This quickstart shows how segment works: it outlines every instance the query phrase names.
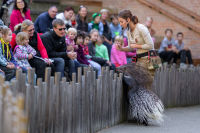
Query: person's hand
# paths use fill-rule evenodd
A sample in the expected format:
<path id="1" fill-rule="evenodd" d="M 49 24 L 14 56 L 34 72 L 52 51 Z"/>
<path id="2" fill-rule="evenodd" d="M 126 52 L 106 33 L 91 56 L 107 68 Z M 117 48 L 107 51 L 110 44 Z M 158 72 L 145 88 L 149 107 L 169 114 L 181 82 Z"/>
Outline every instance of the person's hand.
<path id="1" fill-rule="evenodd" d="M 1 71 L 4 75 L 5 74 L 4 71 L 3 72 L 0 68 L 0 73 Z"/>
<path id="2" fill-rule="evenodd" d="M 67 45 L 67 51 L 73 51 L 74 49 L 72 45 Z"/>
<path id="3" fill-rule="evenodd" d="M 75 45 L 75 49 L 77 50 L 78 49 L 78 45 Z"/>
<path id="4" fill-rule="evenodd" d="M 50 65 L 52 62 L 48 59 L 46 58 L 44 59 L 47 64 Z"/>
<path id="5" fill-rule="evenodd" d="M 19 70 L 21 69 L 19 66 L 15 67 Z"/>
<path id="6" fill-rule="evenodd" d="M 76 52 L 68 52 L 67 54 L 69 58 L 73 60 L 76 59 L 77 55 Z"/>
<path id="7" fill-rule="evenodd" d="M 9 62 L 6 63 L 9 65 L 15 65 L 13 63 Z"/>
<path id="8" fill-rule="evenodd" d="M 111 62 L 107 61 L 107 62 L 109 65 L 110 67 L 112 65 Z"/>
<path id="9" fill-rule="evenodd" d="M 11 63 L 7 63 L 7 66 L 6 67 L 10 69 L 16 68 L 15 67 L 15 65 Z"/>
<path id="10" fill-rule="evenodd" d="M 89 65 L 91 67 L 92 67 L 90 63 Z"/>
<path id="11" fill-rule="evenodd" d="M 116 50 L 121 51 L 122 51 L 122 45 L 115 44 L 117 45 L 115 45 L 116 49 Z"/>
<path id="12" fill-rule="evenodd" d="M 113 43 L 112 40 L 108 42 L 111 46 Z"/>
<path id="13" fill-rule="evenodd" d="M 189 49 L 190 48 L 187 47 L 183 48 L 184 50 L 188 51 Z"/>
<path id="14" fill-rule="evenodd" d="M 31 67 L 27 67 L 27 69 L 31 69 Z"/>
<path id="15" fill-rule="evenodd" d="M 29 54 L 28 59 L 29 60 L 33 58 L 33 55 L 31 54 Z"/>

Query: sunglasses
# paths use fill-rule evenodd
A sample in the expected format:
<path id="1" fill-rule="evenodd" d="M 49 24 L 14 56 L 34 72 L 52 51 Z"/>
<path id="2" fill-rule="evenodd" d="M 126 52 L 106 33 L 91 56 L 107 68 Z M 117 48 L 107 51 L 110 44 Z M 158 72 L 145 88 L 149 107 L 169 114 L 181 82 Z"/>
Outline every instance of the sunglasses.
<path id="1" fill-rule="evenodd" d="M 61 28 L 57 30 L 60 30 L 58 31 L 66 30 L 66 28 Z"/>

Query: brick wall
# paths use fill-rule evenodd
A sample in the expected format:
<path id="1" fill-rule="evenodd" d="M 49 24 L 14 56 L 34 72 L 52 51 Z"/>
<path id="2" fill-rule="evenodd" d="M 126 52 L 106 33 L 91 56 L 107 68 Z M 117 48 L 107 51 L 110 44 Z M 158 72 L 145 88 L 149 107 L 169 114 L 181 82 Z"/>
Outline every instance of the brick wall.
<path id="1" fill-rule="evenodd" d="M 103 4 L 103 7 L 116 8 L 117 8 L 119 12 L 124 9 L 128 9 L 132 11 L 132 13 L 138 17 L 140 22 L 143 23 L 146 19 L 147 16 L 151 16 L 154 20 L 153 27 L 156 31 L 156 35 L 154 36 L 165 36 L 164 32 L 166 28 L 170 28 L 174 30 L 173 38 L 177 39 L 176 38 L 176 34 L 180 31 L 184 33 L 185 37 L 184 41 L 187 46 L 191 49 L 193 58 L 200 58 L 200 34 L 194 31 L 189 30 L 188 28 L 181 24 L 166 16 L 162 14 L 161 14 L 155 10 L 150 8 L 142 3 L 136 0 L 102 0 Z M 160 0 L 147 0 L 157 5 L 163 9 L 166 10 L 175 15 L 197 27 L 200 28 L 200 21 L 198 21 L 186 15 L 180 11 L 176 9 L 175 9 L 168 5 L 164 3 L 160 2 Z M 200 15 L 200 1 L 196 0 L 174 0 L 172 1 Z"/>

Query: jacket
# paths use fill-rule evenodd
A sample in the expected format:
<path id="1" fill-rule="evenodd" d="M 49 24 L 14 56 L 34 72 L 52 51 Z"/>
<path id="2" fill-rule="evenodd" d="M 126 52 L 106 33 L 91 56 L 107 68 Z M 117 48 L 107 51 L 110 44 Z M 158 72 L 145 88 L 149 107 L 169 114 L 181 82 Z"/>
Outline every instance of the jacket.
<path id="1" fill-rule="evenodd" d="M 79 45 L 77 51 L 76 49 L 77 55 L 77 60 L 79 63 L 89 65 L 90 64 L 85 57 L 85 54 L 84 53 L 81 45 Z"/>
<path id="2" fill-rule="evenodd" d="M 120 66 L 123 65 L 127 64 L 127 61 L 125 52 L 116 50 L 115 45 L 115 44 L 112 45 L 111 54 L 111 62 L 115 64 L 116 63 L 118 63 Z"/>
<path id="3" fill-rule="evenodd" d="M 97 57 L 100 57 L 106 59 L 108 61 L 109 61 L 109 57 L 107 47 L 105 45 L 101 44 L 99 47 L 97 44 L 95 48 L 96 50 L 95 56 Z"/>
<path id="4" fill-rule="evenodd" d="M 56 15 L 57 20 L 58 19 L 62 19 L 64 21 L 65 25 L 67 24 L 71 26 L 72 26 L 71 20 L 69 19 L 70 20 L 66 20 L 66 19 L 63 12 Z"/>
<path id="5" fill-rule="evenodd" d="M 21 68 L 22 67 L 31 67 L 28 61 L 29 54 L 32 54 L 34 57 L 36 54 L 35 48 L 34 50 L 30 45 L 23 46 L 19 45 L 17 45 L 14 50 L 14 55 L 15 59 Z"/>
<path id="6" fill-rule="evenodd" d="M 14 28 L 17 24 L 21 23 L 26 19 L 31 20 L 32 21 L 30 13 L 30 10 L 26 10 L 28 11 L 24 12 L 25 16 L 25 18 L 22 17 L 20 10 L 13 10 L 10 17 L 10 26 L 9 26 L 13 33 L 14 29 Z"/>
<path id="7" fill-rule="evenodd" d="M 66 51 L 67 49 L 65 40 L 65 36 L 61 37 L 60 37 L 52 30 L 51 30 L 47 32 L 41 36 L 42 41 L 47 51 L 47 53 L 49 57 L 50 58 L 54 58 L 59 57 L 65 59 L 69 59 L 69 58 Z"/>
<path id="8" fill-rule="evenodd" d="M 29 38 L 29 45 L 35 49 L 36 51 L 36 56 L 41 57 L 44 59 L 47 58 L 49 58 L 47 54 L 46 48 L 44 46 L 41 39 L 39 34 L 35 31 L 32 37 Z M 16 30 L 12 35 L 12 39 L 10 43 L 13 50 L 14 50 L 14 49 L 16 45 L 16 38 L 17 34 L 21 31 L 20 30 Z"/>
<path id="9" fill-rule="evenodd" d="M 118 25 L 115 27 L 113 23 L 110 23 L 111 36 L 114 40 L 115 36 L 120 35 L 122 35 L 122 28 L 118 22 Z"/>
<path id="10" fill-rule="evenodd" d="M 111 33 L 110 26 L 108 21 L 106 21 L 107 26 L 108 28 L 108 32 L 106 32 L 108 33 L 104 32 L 104 25 L 102 25 L 103 27 L 102 26 L 103 31 L 103 35 L 109 40 L 111 40 Z M 101 28 L 101 27 L 100 26 L 100 28 Z"/>
<path id="11" fill-rule="evenodd" d="M 48 12 L 46 12 L 41 14 L 40 14 L 35 21 L 34 25 L 35 29 L 38 33 L 45 33 L 48 29 L 52 29 L 53 27 L 52 23 L 55 18 L 52 18 L 50 17 Z"/>
<path id="12" fill-rule="evenodd" d="M 0 43 L 0 65 L 2 66 L 6 66 L 7 65 L 7 61 L 4 57 L 2 53 L 2 47 Z"/>
<path id="13" fill-rule="evenodd" d="M 99 35 L 103 35 L 103 24 L 100 20 L 99 25 L 99 27 L 98 32 L 99 30 Z M 93 23 L 88 23 L 88 32 L 90 32 L 93 28 Z"/>
<path id="14" fill-rule="evenodd" d="M 77 28 L 77 30 L 79 30 L 83 31 L 88 32 L 88 23 L 87 22 L 83 22 L 80 18 L 79 13 L 76 17 L 76 21 L 78 25 Z"/>

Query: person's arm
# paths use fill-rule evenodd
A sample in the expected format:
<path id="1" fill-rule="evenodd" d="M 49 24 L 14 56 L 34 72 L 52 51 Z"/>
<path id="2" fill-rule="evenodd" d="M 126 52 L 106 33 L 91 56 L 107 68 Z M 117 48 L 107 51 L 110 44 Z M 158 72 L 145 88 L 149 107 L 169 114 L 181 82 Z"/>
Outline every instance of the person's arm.
<path id="1" fill-rule="evenodd" d="M 15 14 L 17 13 L 12 13 L 10 17 L 10 28 L 12 31 L 13 33 L 14 31 L 14 27 L 18 24 L 20 23 L 19 18 L 20 17 Z M 15 12 L 15 10 L 12 11 Z"/>
<path id="2" fill-rule="evenodd" d="M 45 43 L 43 43 L 47 51 L 49 58 L 53 58 L 58 57 L 62 58 L 67 59 L 69 58 L 66 51 L 66 45 L 64 50 L 63 47 L 61 50 L 63 51 L 59 52 L 54 51 L 53 47 L 53 43 L 49 37 L 42 37 L 42 41 Z"/>
<path id="3" fill-rule="evenodd" d="M 3 56 L 4 55 L 0 54 L 0 65 L 5 66 L 7 65 L 7 61 L 6 60 Z M 0 53 L 2 53 L 2 50 L 0 45 Z"/>
<path id="4" fill-rule="evenodd" d="M 146 43 L 142 45 L 138 44 L 130 44 L 131 49 L 132 48 L 136 48 L 149 50 L 150 49 L 154 49 L 154 44 L 150 34 L 147 28 L 145 27 L 141 27 L 139 30 L 140 34 L 144 40 L 145 42 Z"/>
<path id="5" fill-rule="evenodd" d="M 31 53 L 34 57 L 36 54 L 36 50 L 29 45 L 27 46 L 28 52 L 29 53 Z"/>
<path id="6" fill-rule="evenodd" d="M 10 51 L 11 57 L 10 62 L 14 64 L 16 68 L 17 67 L 19 66 L 15 59 L 14 58 L 12 51 L 11 49 Z"/>
<path id="7" fill-rule="evenodd" d="M 14 49 L 16 45 L 16 34 L 14 33 L 12 33 L 12 39 L 10 43 L 11 45 L 12 50 L 14 50 Z"/>
<path id="8" fill-rule="evenodd" d="M 47 54 L 46 48 L 45 48 L 41 39 L 38 33 L 37 34 L 37 49 L 38 49 L 40 53 L 42 58 L 45 59 L 45 58 L 49 58 Z"/>
<path id="9" fill-rule="evenodd" d="M 28 59 L 29 55 L 27 54 L 23 54 L 21 49 L 18 47 L 17 47 L 14 52 L 15 52 L 15 57 L 20 60 L 23 59 Z"/>
<path id="10" fill-rule="evenodd" d="M 155 33 L 156 33 L 154 29 L 150 28 L 149 31 L 151 36 L 155 35 Z"/>

